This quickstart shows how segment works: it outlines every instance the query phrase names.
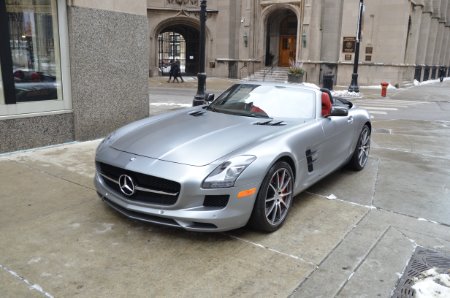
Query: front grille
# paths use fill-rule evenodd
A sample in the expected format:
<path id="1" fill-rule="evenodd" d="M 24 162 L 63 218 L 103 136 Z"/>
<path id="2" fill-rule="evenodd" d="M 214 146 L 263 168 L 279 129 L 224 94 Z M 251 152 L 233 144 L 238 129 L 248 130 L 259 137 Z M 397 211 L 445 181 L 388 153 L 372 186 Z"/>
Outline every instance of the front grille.
<path id="1" fill-rule="evenodd" d="M 169 180 L 144 174 L 123 169 L 103 163 L 97 162 L 97 168 L 103 179 L 106 185 L 117 193 L 123 196 L 118 183 L 119 177 L 122 175 L 127 175 L 132 178 L 136 186 L 140 188 L 144 188 L 155 192 L 136 190 L 132 196 L 126 196 L 127 199 L 138 202 L 161 205 L 171 205 L 175 204 L 178 198 L 181 187 L 179 183 Z"/>
<path id="2" fill-rule="evenodd" d="M 106 198 L 100 195 L 106 203 L 114 209 L 127 217 L 134 219 L 152 223 L 154 223 L 162 225 L 176 227 L 180 227 L 173 219 L 165 218 L 151 215 L 137 212 L 129 210 L 126 209 Z"/>

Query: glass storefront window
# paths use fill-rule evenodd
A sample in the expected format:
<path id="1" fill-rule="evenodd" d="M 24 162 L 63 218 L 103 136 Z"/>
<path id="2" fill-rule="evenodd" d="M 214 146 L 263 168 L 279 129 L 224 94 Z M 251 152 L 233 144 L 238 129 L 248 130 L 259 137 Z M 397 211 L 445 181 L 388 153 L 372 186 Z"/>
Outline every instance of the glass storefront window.
<path id="1" fill-rule="evenodd" d="M 9 31 L 9 40 L 11 52 L 12 71 L 14 86 L 15 99 L 4 98 L 7 104 L 13 104 L 19 102 L 25 102 L 47 100 L 62 100 L 60 55 L 57 10 L 56 0 L 6 0 L 6 12 L 8 17 Z"/>

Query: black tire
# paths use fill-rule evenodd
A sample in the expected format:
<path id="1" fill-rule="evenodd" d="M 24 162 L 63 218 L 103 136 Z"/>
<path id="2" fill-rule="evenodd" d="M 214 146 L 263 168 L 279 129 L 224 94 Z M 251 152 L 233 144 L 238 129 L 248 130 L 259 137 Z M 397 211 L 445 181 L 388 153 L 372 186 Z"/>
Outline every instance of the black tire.
<path id="1" fill-rule="evenodd" d="M 367 163 L 369 155 L 370 149 L 370 141 L 371 131 L 368 125 L 364 125 L 357 142 L 357 144 L 351 159 L 349 162 L 349 166 L 355 171 L 359 171 L 363 169 Z"/>
<path id="2" fill-rule="evenodd" d="M 294 176 L 291 168 L 287 162 L 279 161 L 272 166 L 266 175 L 263 181 L 256 199 L 251 217 L 249 223 L 255 229 L 266 232 L 273 232 L 279 229 L 283 224 L 291 207 L 293 198 Z"/>

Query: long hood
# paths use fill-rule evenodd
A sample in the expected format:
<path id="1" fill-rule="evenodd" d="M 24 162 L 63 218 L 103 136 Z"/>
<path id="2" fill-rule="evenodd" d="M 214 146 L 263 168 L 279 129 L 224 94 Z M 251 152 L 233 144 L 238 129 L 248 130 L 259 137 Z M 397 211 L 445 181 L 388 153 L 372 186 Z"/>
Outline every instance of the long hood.
<path id="1" fill-rule="evenodd" d="M 267 126 L 255 125 L 256 122 L 264 121 L 264 119 L 251 118 L 211 112 L 207 112 L 198 116 L 193 116 L 191 112 L 183 112 L 164 117 L 155 122 L 150 118 L 147 122 L 142 123 L 130 132 L 113 140 L 111 146 L 118 150 L 165 161 L 198 166 L 206 165 L 226 155 L 236 152 L 241 149 L 254 144 L 281 132 L 286 127 L 278 126 Z"/>

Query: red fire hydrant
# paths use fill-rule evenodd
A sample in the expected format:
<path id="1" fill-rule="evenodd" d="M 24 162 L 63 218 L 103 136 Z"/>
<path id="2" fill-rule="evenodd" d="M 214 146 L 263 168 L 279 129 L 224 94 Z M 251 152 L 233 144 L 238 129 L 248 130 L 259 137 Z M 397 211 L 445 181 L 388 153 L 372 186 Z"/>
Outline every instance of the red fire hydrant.
<path id="1" fill-rule="evenodd" d="M 386 97 L 387 93 L 387 89 L 389 85 L 390 84 L 386 82 L 382 82 L 381 85 L 382 89 L 381 90 L 381 95 L 382 97 Z"/>

